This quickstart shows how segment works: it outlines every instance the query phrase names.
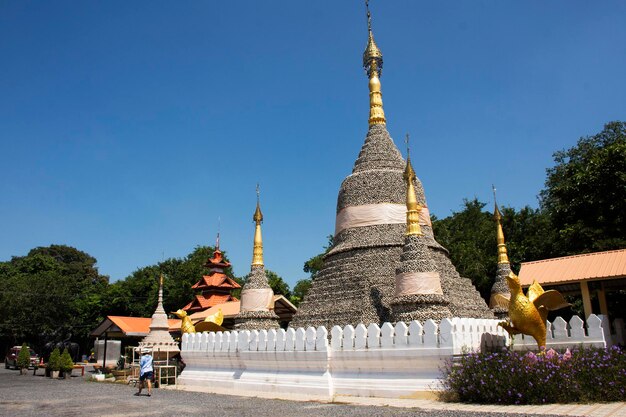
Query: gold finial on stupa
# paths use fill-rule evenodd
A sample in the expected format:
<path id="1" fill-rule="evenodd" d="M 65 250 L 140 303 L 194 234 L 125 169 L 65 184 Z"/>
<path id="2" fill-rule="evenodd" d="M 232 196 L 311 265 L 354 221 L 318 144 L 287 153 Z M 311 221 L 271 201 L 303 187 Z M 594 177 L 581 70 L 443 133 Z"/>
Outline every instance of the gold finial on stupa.
<path id="1" fill-rule="evenodd" d="M 494 185 L 492 185 L 494 197 L 494 219 L 496 220 L 497 228 L 497 237 L 498 259 L 498 264 L 508 264 L 509 260 L 505 243 L 505 240 L 501 222 L 502 216 L 498 208 L 496 197 L 496 189 Z"/>
<path id="2" fill-rule="evenodd" d="M 261 229 L 261 224 L 263 220 L 263 216 L 260 207 L 260 193 L 259 184 L 257 184 L 256 193 L 257 191 L 257 204 L 255 212 L 253 216 L 253 220 L 256 224 L 255 229 L 254 240 L 253 253 L 252 266 L 264 266 L 263 255 L 263 247 Z"/>
<path id="3" fill-rule="evenodd" d="M 382 76 L 383 58 L 382 52 L 375 43 L 371 27 L 371 15 L 369 9 L 368 0 L 366 0 L 366 5 L 368 24 L 368 42 L 363 55 L 363 66 L 369 78 L 369 92 L 370 102 L 369 125 L 374 125 L 378 124 L 385 125 L 386 121 L 383 106 L 381 89 L 381 85 L 379 77 Z"/>
<path id="4" fill-rule="evenodd" d="M 406 205 L 407 205 L 406 222 L 407 224 L 406 235 L 423 235 L 419 223 L 419 215 L 422 207 L 418 203 L 414 185 L 415 172 L 414 171 L 410 161 L 409 135 L 407 133 L 405 141 L 407 148 L 407 162 L 403 177 L 407 184 Z"/>

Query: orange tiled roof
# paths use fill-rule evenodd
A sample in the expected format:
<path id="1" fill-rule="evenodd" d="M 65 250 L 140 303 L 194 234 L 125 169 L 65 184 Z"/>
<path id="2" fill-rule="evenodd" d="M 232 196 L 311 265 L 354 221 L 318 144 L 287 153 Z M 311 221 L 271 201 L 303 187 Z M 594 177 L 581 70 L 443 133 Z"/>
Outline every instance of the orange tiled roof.
<path id="1" fill-rule="evenodd" d="M 241 288 L 239 284 L 224 274 L 220 273 L 215 273 L 208 276 L 203 276 L 202 279 L 192 286 L 193 290 L 194 289 L 205 287 L 216 287 L 232 289 Z"/>
<path id="2" fill-rule="evenodd" d="M 151 318 L 118 316 L 107 316 L 107 318 L 117 326 L 126 335 L 144 336 L 148 334 L 150 330 L 149 327 L 151 322 Z M 180 320 L 174 319 L 168 319 L 168 323 L 170 330 L 180 328 Z"/>
<path id="3" fill-rule="evenodd" d="M 522 262 L 519 275 L 522 286 L 529 285 L 536 279 L 541 284 L 553 284 L 565 282 L 573 282 L 594 279 L 614 279 L 626 277 L 626 249 L 616 250 L 577 255 L 523 263 Z"/>
<path id="4" fill-rule="evenodd" d="M 183 306 L 183 310 L 195 309 L 204 309 L 212 307 L 216 305 L 231 301 L 237 301 L 237 299 L 229 294 L 211 294 L 206 296 L 204 295 L 196 295 L 193 301 L 184 307 Z"/>
<path id="5" fill-rule="evenodd" d="M 235 316 L 239 313 L 240 309 L 240 300 L 230 301 L 222 304 L 216 305 L 210 308 L 203 311 L 193 313 L 189 316 L 193 321 L 200 320 L 204 320 L 206 317 L 215 313 L 221 308 L 223 314 L 225 318 L 231 318 Z"/>

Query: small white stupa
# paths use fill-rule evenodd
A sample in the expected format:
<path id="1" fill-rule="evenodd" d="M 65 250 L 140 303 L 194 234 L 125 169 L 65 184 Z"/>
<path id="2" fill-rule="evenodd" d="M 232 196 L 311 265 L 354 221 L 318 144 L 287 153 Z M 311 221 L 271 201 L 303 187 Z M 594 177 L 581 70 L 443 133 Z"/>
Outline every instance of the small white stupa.
<path id="1" fill-rule="evenodd" d="M 169 332 L 169 327 L 168 318 L 163 306 L 163 277 L 161 274 L 160 278 L 157 308 L 152 316 L 149 333 L 139 344 L 139 348 L 146 348 L 151 350 L 155 360 L 164 360 L 174 356 L 180 352 L 178 342 L 175 341 Z"/>

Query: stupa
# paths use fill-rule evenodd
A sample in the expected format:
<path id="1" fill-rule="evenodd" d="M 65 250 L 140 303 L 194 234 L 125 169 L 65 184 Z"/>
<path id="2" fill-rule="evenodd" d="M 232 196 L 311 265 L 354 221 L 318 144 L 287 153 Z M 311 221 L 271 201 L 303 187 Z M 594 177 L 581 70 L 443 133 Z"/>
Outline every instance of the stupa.
<path id="1" fill-rule="evenodd" d="M 163 277 L 161 274 L 159 282 L 159 287 L 157 308 L 152 316 L 149 333 L 139 344 L 140 348 L 147 348 L 151 350 L 155 360 L 164 360 L 172 357 L 180 352 L 178 344 L 172 337 L 169 331 L 168 317 L 163 307 Z"/>
<path id="2" fill-rule="evenodd" d="M 369 128 L 363 145 L 350 175 L 344 179 L 338 195 L 336 223 L 333 247 L 324 257 L 324 265 L 312 283 L 312 287 L 300 306 L 290 325 L 294 328 L 323 325 L 330 329 L 334 325 L 380 323 L 393 320 L 390 304 L 395 293 L 395 281 L 396 269 L 401 267 L 406 221 L 406 191 L 403 179 L 405 162 L 386 129 L 386 119 L 383 107 L 380 78 L 382 74 L 383 56 L 375 42 L 371 26 L 371 17 L 368 9 L 368 41 L 363 57 L 363 65 L 369 79 Z M 417 202 L 422 207 L 419 213 L 419 222 L 423 235 L 423 239 L 439 274 L 443 293 L 449 302 L 448 307 L 451 315 L 457 317 L 493 318 L 493 314 L 469 279 L 460 276 L 450 261 L 448 251 L 434 239 L 428 208 L 421 182 L 415 177 L 413 181 Z"/>
<path id="3" fill-rule="evenodd" d="M 193 285 L 192 289 L 199 291 L 191 302 L 182 309 L 190 314 L 197 312 L 203 311 L 216 305 L 231 301 L 237 301 L 239 300 L 231 295 L 231 291 L 242 287 L 238 283 L 226 275 L 225 270 L 231 266 L 229 262 L 225 260 L 222 252 L 219 246 L 219 235 L 218 233 L 215 249 L 212 256 L 207 261 L 204 265 L 209 271 L 207 275 L 203 275 L 200 280 Z"/>
<path id="4" fill-rule="evenodd" d="M 439 272 L 428 248 L 419 224 L 419 215 L 421 208 L 417 201 L 413 180 L 415 176 L 408 153 L 408 134 L 407 136 L 407 160 L 404 178 L 407 183 L 406 202 L 406 234 L 400 260 L 400 265 L 396 271 L 395 284 L 395 296 L 391 302 L 392 310 L 392 320 L 409 322 L 413 320 L 425 321 L 429 319 L 438 320 L 452 316 L 448 307 L 449 303 L 448 299 L 443 293 Z"/>
<path id="5" fill-rule="evenodd" d="M 493 311 L 497 318 L 508 318 L 508 300 L 510 297 L 510 291 L 507 283 L 506 278 L 511 272 L 511 268 L 507 252 L 503 230 L 501 222 L 502 216 L 497 206 L 495 187 L 493 187 L 494 197 L 494 219 L 496 223 L 497 243 L 498 259 L 496 276 L 495 281 L 491 289 L 491 293 L 489 306 Z"/>
<path id="6" fill-rule="evenodd" d="M 263 216 L 260 208 L 259 189 L 257 184 L 257 204 L 253 219 L 255 223 L 255 229 L 253 249 L 253 256 L 250 273 L 247 277 L 241 293 L 240 312 L 235 318 L 235 330 L 246 330 L 279 328 L 279 317 L 273 310 L 274 294 L 272 289 L 269 284 L 265 273 L 263 255 L 263 246 L 261 230 L 261 224 L 263 220 Z"/>

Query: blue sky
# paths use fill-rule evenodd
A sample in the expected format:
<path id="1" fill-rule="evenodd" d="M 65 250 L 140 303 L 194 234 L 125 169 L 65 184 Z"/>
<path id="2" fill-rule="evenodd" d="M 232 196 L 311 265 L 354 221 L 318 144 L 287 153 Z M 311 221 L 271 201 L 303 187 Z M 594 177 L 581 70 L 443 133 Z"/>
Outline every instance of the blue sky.
<path id="1" fill-rule="evenodd" d="M 0 261 L 25 254 L 30 248 L 55 243 L 72 245 L 97 257 L 100 271 L 115 280 L 123 278 L 137 268 L 189 253 L 196 245 L 214 243 L 219 216 L 222 242 L 239 276 L 248 273 L 251 260 L 256 182 L 261 183 L 266 266 L 293 284 L 305 276 L 301 264 L 319 251 L 334 227 L 337 192 L 357 156 L 367 130 L 368 101 L 367 80 L 360 62 L 366 42 L 366 20 L 362 1 L 310 1 L 212 1 L 0 2 Z M 491 204 L 491 183 L 496 184 L 501 205 L 535 207 L 554 151 L 573 146 L 579 137 L 599 132 L 606 121 L 626 119 L 626 1 L 536 1 L 514 2 L 488 1 L 371 1 L 374 33 L 385 60 L 382 83 L 384 105 L 390 133 L 402 150 L 405 132 L 411 133 L 414 168 L 424 185 L 431 212 L 442 218 L 461 208 L 462 199 L 476 197 Z"/>

